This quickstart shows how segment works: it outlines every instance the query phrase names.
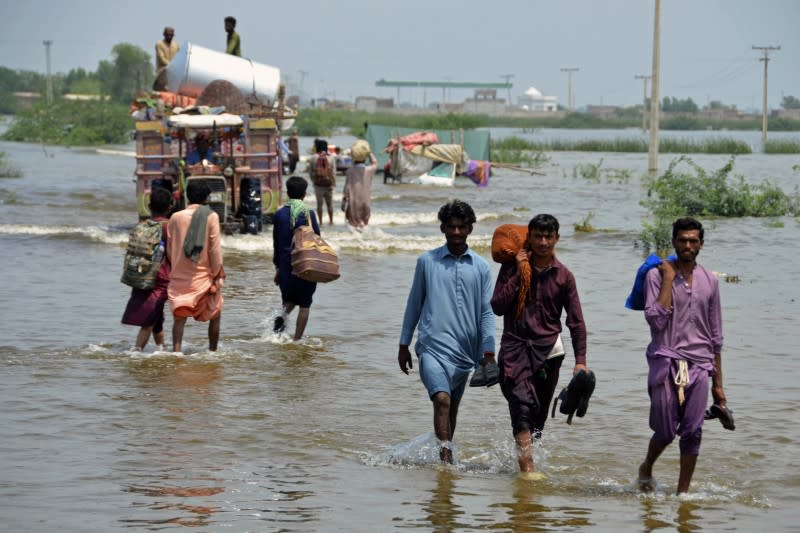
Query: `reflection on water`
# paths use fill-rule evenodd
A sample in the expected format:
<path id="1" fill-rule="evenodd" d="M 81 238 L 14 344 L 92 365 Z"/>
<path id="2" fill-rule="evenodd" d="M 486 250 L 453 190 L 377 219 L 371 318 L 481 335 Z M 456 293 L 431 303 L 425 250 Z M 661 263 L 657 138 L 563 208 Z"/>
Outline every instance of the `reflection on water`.
<path id="1" fill-rule="evenodd" d="M 645 496 L 640 499 L 642 511 L 641 515 L 643 531 L 649 532 L 667 529 L 685 533 L 704 529 L 700 524 L 704 507 L 702 504 L 680 498 L 662 497 Z"/>
<path id="2" fill-rule="evenodd" d="M 464 515 L 464 511 L 454 501 L 455 477 L 457 475 L 446 467 L 441 467 L 436 476 L 436 484 L 432 487 L 430 500 L 421 506 L 426 515 L 427 519 L 433 527 L 433 530 L 439 532 L 446 532 L 453 531 L 458 527 L 463 527 L 463 524 L 458 523 L 458 518 Z"/>
<path id="3" fill-rule="evenodd" d="M 192 440 L 191 435 L 205 435 L 214 429 L 204 422 L 209 419 L 209 409 L 217 399 L 216 388 L 222 369 L 220 363 L 191 360 L 170 356 L 130 360 L 126 367 L 140 388 L 130 401 L 145 409 L 160 412 L 159 437 L 157 442 L 137 432 L 131 434 L 131 439 L 123 444 L 125 449 L 138 451 L 139 460 L 133 458 L 133 453 L 118 467 L 129 476 L 139 480 L 136 485 L 122 486 L 123 492 L 145 496 L 147 501 L 134 500 L 131 504 L 139 516 L 144 508 L 153 512 L 136 518 L 121 518 L 120 522 L 129 527 L 151 527 L 164 524 L 198 527 L 211 525 L 211 515 L 221 510 L 221 506 L 211 504 L 206 498 L 225 492 L 224 479 L 217 477 L 202 476 L 182 477 L 199 466 L 190 448 L 181 446 L 181 441 Z M 153 472 L 153 480 L 146 482 L 142 474 L 149 471 Z M 201 470 L 208 472 L 220 469 L 206 464 Z M 187 513 L 177 516 L 171 516 L 177 512 Z"/>

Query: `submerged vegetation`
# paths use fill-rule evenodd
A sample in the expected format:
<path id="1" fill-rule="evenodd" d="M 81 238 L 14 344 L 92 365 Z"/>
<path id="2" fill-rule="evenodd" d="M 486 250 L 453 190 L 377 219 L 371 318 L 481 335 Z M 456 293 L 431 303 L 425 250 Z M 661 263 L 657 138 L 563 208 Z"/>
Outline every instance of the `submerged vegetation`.
<path id="1" fill-rule="evenodd" d="M 493 141 L 491 145 L 492 151 L 499 150 L 516 150 L 521 152 L 566 151 L 648 153 L 648 143 L 645 139 L 631 138 L 563 140 L 530 141 L 512 136 L 501 140 Z M 722 138 L 695 140 L 667 138 L 659 140 L 659 152 L 664 153 L 686 154 L 693 153 L 718 154 L 728 154 L 733 155 L 748 154 L 752 152 L 750 146 L 745 142 L 727 138 Z"/>
<path id="2" fill-rule="evenodd" d="M 581 222 L 573 224 L 574 231 L 577 233 L 592 233 L 596 231 L 596 228 L 590 224 L 590 220 L 594 217 L 594 213 L 591 210 L 582 220 Z"/>
<path id="3" fill-rule="evenodd" d="M 633 172 L 629 169 L 623 169 L 603 168 L 603 158 L 601 158 L 598 163 L 578 163 L 573 167 L 572 178 L 581 178 L 598 183 L 605 177 L 607 183 L 614 183 L 625 184 L 629 182 Z"/>
<path id="4" fill-rule="evenodd" d="M 797 193 L 791 197 L 768 181 L 757 184 L 746 183 L 743 176 L 737 175 L 731 177 L 734 161 L 733 157 L 721 168 L 710 174 L 687 157 L 680 157 L 671 163 L 665 173 L 655 178 L 646 178 L 647 192 L 647 199 L 642 201 L 642 205 L 649 208 L 656 216 L 664 215 L 669 216 L 677 215 L 702 216 L 739 217 L 745 216 L 762 217 L 793 215 L 798 213 L 798 198 Z M 694 172 L 679 172 L 676 167 L 683 162 Z"/>
<path id="5" fill-rule="evenodd" d="M 721 168 L 710 174 L 685 155 L 673 161 L 662 175 L 654 178 L 644 178 L 648 196 L 640 204 L 649 209 L 653 215 L 653 222 L 644 222 L 640 239 L 646 250 L 656 250 L 660 253 L 671 246 L 671 224 L 674 219 L 681 216 L 714 217 L 764 217 L 797 216 L 800 212 L 800 197 L 796 191 L 790 196 L 767 180 L 757 184 L 747 183 L 742 175 L 732 175 L 734 163 L 733 157 Z M 683 166 L 689 166 L 689 171 L 682 170 Z"/>
<path id="6" fill-rule="evenodd" d="M 14 166 L 8 161 L 7 156 L 5 152 L 0 151 L 0 178 L 16 178 L 22 176 L 22 171 Z"/>
<path id="7" fill-rule="evenodd" d="M 17 114 L 6 132 L 2 136 L 2 140 L 15 141 L 38 142 L 71 146 L 125 143 L 132 128 L 132 119 L 128 114 L 127 107 L 119 104 L 95 101 L 83 102 L 73 102 L 60 100 L 51 106 L 39 104 Z"/>
<path id="8" fill-rule="evenodd" d="M 764 153 L 771 154 L 800 154 L 800 140 L 792 139 L 768 139 L 764 146 Z"/>

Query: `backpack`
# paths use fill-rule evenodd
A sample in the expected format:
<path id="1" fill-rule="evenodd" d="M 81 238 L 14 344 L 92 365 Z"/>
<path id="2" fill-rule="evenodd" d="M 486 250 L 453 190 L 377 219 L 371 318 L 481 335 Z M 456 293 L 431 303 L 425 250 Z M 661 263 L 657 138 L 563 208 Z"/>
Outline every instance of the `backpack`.
<path id="1" fill-rule="evenodd" d="M 314 185 L 321 187 L 330 187 L 333 183 L 330 174 L 329 161 L 327 155 L 323 152 L 318 152 L 314 172 Z"/>
<path id="2" fill-rule="evenodd" d="M 124 260 L 123 271 L 120 282 L 136 289 L 150 290 L 155 287 L 157 275 L 164 257 L 165 248 L 164 244 L 162 223 L 157 221 L 145 220 L 131 229 Z"/>

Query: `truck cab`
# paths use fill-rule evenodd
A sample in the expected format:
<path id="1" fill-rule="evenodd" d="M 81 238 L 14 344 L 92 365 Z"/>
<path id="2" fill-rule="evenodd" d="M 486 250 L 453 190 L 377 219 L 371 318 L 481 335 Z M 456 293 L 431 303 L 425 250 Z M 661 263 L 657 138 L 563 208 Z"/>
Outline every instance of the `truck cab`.
<path id="1" fill-rule="evenodd" d="M 275 118 L 222 113 L 212 114 L 177 113 L 168 115 L 156 120 L 141 120 L 136 122 L 136 193 L 139 219 L 149 218 L 149 198 L 153 187 L 164 187 L 172 192 L 176 211 L 186 206 L 185 190 L 188 182 L 201 180 L 207 183 L 212 191 L 209 205 L 218 215 L 225 234 L 242 233 L 259 234 L 282 203 L 282 165 L 278 145 L 280 132 Z"/>

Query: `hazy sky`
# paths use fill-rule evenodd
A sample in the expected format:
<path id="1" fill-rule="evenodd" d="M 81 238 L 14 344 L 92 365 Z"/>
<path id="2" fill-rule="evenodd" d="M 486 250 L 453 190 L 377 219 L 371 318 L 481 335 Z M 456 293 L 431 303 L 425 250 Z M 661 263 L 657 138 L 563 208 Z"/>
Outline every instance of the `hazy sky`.
<path id="1" fill-rule="evenodd" d="M 351 100 L 360 95 L 396 97 L 396 89 L 376 88 L 378 79 L 396 80 L 502 82 L 502 75 L 513 74 L 513 101 L 531 85 L 567 104 L 568 75 L 560 68 L 579 67 L 572 77 L 575 106 L 590 104 L 635 104 L 641 102 L 643 85 L 634 75 L 651 73 L 654 0 L 465 0 L 339 0 L 181 1 L 142 2 L 111 0 L 0 0 L 0 66 L 45 72 L 44 39 L 52 40 L 52 70 L 65 73 L 76 66 L 95 71 L 99 60 L 109 59 L 113 44 L 130 41 L 151 53 L 165 25 L 175 26 L 178 43 L 190 42 L 222 51 L 225 45 L 224 15 L 236 16 L 244 57 L 280 68 L 287 82 L 302 85 L 306 95 Z M 661 0 L 661 96 L 692 97 L 701 106 L 715 99 L 746 109 L 761 107 L 763 72 L 762 55 L 751 46 L 782 46 L 769 55 L 769 106 L 777 108 L 783 95 L 800 96 L 800 0 Z M 422 90 L 402 90 L 399 99 L 422 105 Z M 427 90 L 425 102 L 442 100 L 441 90 Z M 472 91 L 452 91 L 448 99 L 459 102 Z"/>

